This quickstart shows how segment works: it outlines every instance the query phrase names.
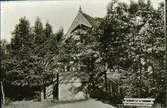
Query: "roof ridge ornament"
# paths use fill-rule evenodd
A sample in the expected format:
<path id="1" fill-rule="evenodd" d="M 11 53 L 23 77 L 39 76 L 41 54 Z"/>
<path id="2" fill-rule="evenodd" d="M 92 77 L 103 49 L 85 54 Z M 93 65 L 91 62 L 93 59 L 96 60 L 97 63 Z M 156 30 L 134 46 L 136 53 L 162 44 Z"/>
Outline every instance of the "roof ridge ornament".
<path id="1" fill-rule="evenodd" d="M 80 4 L 79 11 L 80 12 L 82 12 L 82 9 Z"/>

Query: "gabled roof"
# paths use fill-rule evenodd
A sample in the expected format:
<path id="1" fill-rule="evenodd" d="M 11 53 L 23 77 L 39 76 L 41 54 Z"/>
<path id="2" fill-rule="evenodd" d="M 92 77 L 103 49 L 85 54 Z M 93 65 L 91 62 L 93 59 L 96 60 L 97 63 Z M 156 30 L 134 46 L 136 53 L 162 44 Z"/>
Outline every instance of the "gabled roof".
<path id="1" fill-rule="evenodd" d="M 72 31 L 77 27 L 81 25 L 83 25 L 89 28 L 91 28 L 99 25 L 100 23 L 99 24 L 99 19 L 96 18 L 96 19 L 90 16 L 83 12 L 82 12 L 81 8 L 80 8 L 77 15 L 73 21 L 69 29 L 66 34 L 67 35 L 71 34 Z"/>
<path id="2" fill-rule="evenodd" d="M 92 26 L 93 27 L 98 27 L 99 26 L 102 19 L 103 18 L 96 18 L 89 16 L 89 15 L 82 12 L 82 13 L 84 16 Z"/>

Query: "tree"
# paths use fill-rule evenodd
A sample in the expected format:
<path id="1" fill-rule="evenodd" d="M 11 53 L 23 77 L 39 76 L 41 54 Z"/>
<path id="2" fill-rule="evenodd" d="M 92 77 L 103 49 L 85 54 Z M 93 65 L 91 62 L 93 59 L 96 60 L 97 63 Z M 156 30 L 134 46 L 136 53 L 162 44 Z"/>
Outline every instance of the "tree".
<path id="1" fill-rule="evenodd" d="M 6 77 L 7 65 L 6 66 L 7 62 L 6 64 L 8 58 L 10 57 L 8 57 L 9 55 L 8 56 L 9 52 L 7 51 L 9 51 L 8 47 L 9 45 L 6 40 L 1 40 L 0 43 L 1 47 L 0 45 L 1 56 L 1 60 L 0 58 L 1 62 L 1 72 L 0 79 L 2 82 L 5 78 Z"/>
<path id="2" fill-rule="evenodd" d="M 13 37 L 11 41 L 10 54 L 10 71 L 9 69 L 7 73 L 8 75 L 7 80 L 11 82 L 11 84 L 23 86 L 23 85 L 27 85 L 29 83 L 28 80 L 28 75 L 31 74 L 28 69 L 29 65 L 30 67 L 31 65 L 29 62 L 30 59 L 31 61 L 32 49 L 32 45 L 31 41 L 32 37 L 30 26 L 28 20 L 25 19 L 25 17 L 18 20 L 20 21 L 18 25 L 17 24 L 13 33 Z"/>
<path id="3" fill-rule="evenodd" d="M 0 59 L 1 63 L 1 67 L 0 71 L 1 69 L 0 80 L 0 88 L 1 100 L 1 104 L 0 102 L 1 106 L 3 104 L 5 104 L 5 99 L 4 86 L 3 87 L 4 83 L 3 85 L 5 78 L 6 80 L 6 72 L 8 68 L 7 64 L 9 56 L 8 58 L 9 54 L 8 56 L 8 45 L 9 45 L 6 40 L 1 40 L 0 43 L 0 49 L 1 55 Z"/>
<path id="4" fill-rule="evenodd" d="M 128 44 L 127 37 L 130 33 L 130 22 L 127 10 L 128 10 L 128 6 L 127 5 L 123 3 L 119 3 L 115 1 L 113 1 L 108 5 L 108 9 L 106 17 L 105 17 L 100 26 L 97 32 L 96 36 L 98 37 L 97 40 L 99 44 L 98 46 L 101 60 L 100 63 L 101 68 L 105 68 L 103 69 L 103 73 L 110 74 L 115 74 L 119 75 L 122 74 L 127 71 L 131 64 L 131 62 L 129 58 L 127 57 L 128 55 Z M 119 81 L 119 77 L 117 79 L 113 79 L 118 83 L 120 83 Z M 110 88 L 106 86 L 106 89 Z"/>
<path id="5" fill-rule="evenodd" d="M 156 98 L 157 102 L 159 101 L 159 97 L 160 95 L 162 100 L 162 95 L 163 89 L 162 91 L 163 85 L 162 83 L 164 78 L 163 79 L 164 68 L 160 66 L 164 66 L 164 60 L 163 62 L 164 56 L 164 34 L 163 23 L 164 25 L 163 18 L 163 7 L 159 7 L 159 9 L 154 9 L 151 4 L 149 0 L 148 0 L 147 4 L 142 1 L 138 3 L 131 3 L 129 8 L 128 10 L 131 27 L 130 27 L 132 32 L 128 35 L 127 39 L 129 40 L 129 45 L 130 47 L 128 48 L 129 52 L 129 56 L 132 61 L 132 64 L 128 72 L 123 75 L 127 75 L 125 80 L 124 81 L 128 79 L 128 85 L 130 84 L 129 88 L 127 90 L 128 95 L 134 96 L 137 97 L 141 96 L 142 97 L 152 97 Z"/>
<path id="6" fill-rule="evenodd" d="M 56 40 L 56 38 L 60 35 L 64 35 L 59 33 L 62 33 L 60 32 L 56 34 L 57 35 L 53 34 L 51 25 L 47 22 L 45 26 L 45 28 L 43 28 L 43 25 L 39 18 L 38 17 L 35 23 L 33 32 L 34 38 L 34 43 L 35 47 L 33 51 L 34 51 L 34 55 L 36 63 L 36 64 L 38 68 L 36 71 L 36 75 L 40 77 L 39 78 L 38 80 L 40 80 L 41 90 L 44 90 L 44 98 L 46 98 L 46 94 L 45 87 L 52 83 L 55 76 L 54 69 L 56 63 L 56 59 L 55 59 L 57 55 L 56 53 L 58 53 L 58 48 L 57 44 L 59 40 Z"/>
<path id="7" fill-rule="evenodd" d="M 163 79 L 164 68 L 160 66 L 164 66 L 164 34 L 163 23 L 164 25 L 163 18 L 164 14 L 163 13 L 163 5 L 157 9 L 153 8 L 149 0 L 145 3 L 144 1 L 139 1 L 139 3 L 131 2 L 130 7 L 123 3 L 119 3 L 115 1 L 111 3 L 108 7 L 108 11 L 106 16 L 102 22 L 101 25 L 95 34 L 97 38 L 97 42 L 99 47 L 100 58 L 102 58 L 100 66 L 107 65 L 103 67 L 107 67 L 105 71 L 116 72 L 121 75 L 120 79 L 118 80 L 120 88 L 124 90 L 123 96 L 140 97 L 152 97 L 156 98 L 157 103 L 162 96 L 162 92 L 164 77 Z"/>
<path id="8" fill-rule="evenodd" d="M 34 97 L 36 91 L 39 91 L 44 90 L 45 93 L 45 87 L 52 83 L 53 81 L 54 76 L 55 78 L 54 72 L 57 56 L 59 44 L 61 40 L 61 36 L 63 35 L 63 30 L 62 30 L 55 34 L 53 34 L 51 25 L 48 22 L 44 28 L 43 25 L 39 18 L 38 17 L 36 21 L 34 27 L 30 27 L 28 20 L 27 21 L 25 17 L 19 20 L 19 24 L 17 24 L 13 33 L 13 37 L 10 44 L 7 46 L 9 47 L 8 54 L 8 59 L 5 58 L 5 64 L 4 62 L 5 68 L 4 67 L 6 74 L 5 82 L 6 80 L 6 85 L 10 85 L 14 88 L 19 89 L 20 92 L 16 93 L 16 96 L 12 95 L 17 99 L 19 96 L 24 97 L 28 96 L 28 98 L 30 98 Z M 21 94 L 23 89 L 29 90 L 28 92 Z M 5 51 L 4 49 L 3 52 Z"/>

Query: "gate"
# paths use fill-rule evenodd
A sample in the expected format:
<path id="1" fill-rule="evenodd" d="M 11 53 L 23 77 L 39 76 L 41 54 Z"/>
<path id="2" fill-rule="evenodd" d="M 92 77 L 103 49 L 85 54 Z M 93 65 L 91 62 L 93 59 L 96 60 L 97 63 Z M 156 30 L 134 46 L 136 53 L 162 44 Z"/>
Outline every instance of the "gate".
<path id="1" fill-rule="evenodd" d="M 48 99 L 55 99 L 61 101 L 71 101 L 80 100 L 87 99 L 89 97 L 88 94 L 87 92 L 86 94 L 86 90 L 82 89 L 81 88 L 83 82 L 78 78 L 73 77 L 67 80 L 64 80 L 64 78 L 62 78 L 62 74 L 60 77 L 59 74 L 57 74 L 57 76 L 54 80 L 53 78 L 53 83 L 50 85 L 45 87 L 45 93 L 43 92 L 41 92 L 41 100 Z M 87 83 L 89 82 L 84 82 Z"/>
<path id="2" fill-rule="evenodd" d="M 66 101 L 80 100 L 87 99 L 89 97 L 85 89 L 80 87 L 82 86 L 82 82 L 78 79 L 70 81 L 65 81 L 60 84 L 59 85 L 59 91 L 60 89 L 59 94 L 59 100 Z"/>
<path id="3" fill-rule="evenodd" d="M 81 78 L 72 77 L 68 75 L 68 76 L 61 75 L 57 74 L 57 77 L 54 79 L 52 84 L 46 87 L 45 88 L 46 92 L 45 90 L 46 96 L 42 96 L 45 94 L 40 95 L 43 97 L 46 97 L 46 99 L 55 99 L 61 101 L 68 101 L 81 100 L 86 99 L 90 97 L 88 94 L 87 88 L 82 86 L 83 83 L 87 84 L 89 83 L 88 81 L 84 81 L 84 82 L 79 79 Z M 108 96 L 112 96 L 112 97 L 117 95 L 118 91 L 118 87 L 116 83 L 110 79 L 109 79 L 106 77 L 105 77 L 106 79 L 104 83 L 104 85 L 103 87 L 105 92 L 109 94 Z"/>

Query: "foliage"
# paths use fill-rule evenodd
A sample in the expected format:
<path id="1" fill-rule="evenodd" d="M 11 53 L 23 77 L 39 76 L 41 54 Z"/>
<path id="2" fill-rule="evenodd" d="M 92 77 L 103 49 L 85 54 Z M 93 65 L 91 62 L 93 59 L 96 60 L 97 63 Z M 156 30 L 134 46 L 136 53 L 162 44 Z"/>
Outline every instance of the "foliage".
<path id="1" fill-rule="evenodd" d="M 53 68 L 55 62 L 54 59 L 58 50 L 56 46 L 58 46 L 58 42 L 63 34 L 63 31 L 58 32 L 57 34 L 53 34 L 51 25 L 48 22 L 44 28 L 43 25 L 39 18 L 38 17 L 36 21 L 34 27 L 30 27 L 29 21 L 24 17 L 19 20 L 19 24 L 17 24 L 13 33 L 13 37 L 10 44 L 6 45 L 5 46 L 5 42 L 1 42 L 2 48 L 1 46 L 2 53 L 3 65 L 2 69 L 4 74 L 3 77 L 5 80 L 6 87 L 7 89 L 9 84 L 10 85 L 15 88 L 15 90 L 19 89 L 19 87 L 23 88 L 27 88 L 30 92 L 26 94 L 31 94 L 32 90 L 30 89 L 37 90 L 42 90 L 44 86 L 46 86 L 51 83 L 54 77 L 54 73 Z M 59 37 L 59 40 L 53 40 L 58 37 Z M 23 90 L 19 90 L 20 92 Z M 9 91 L 8 89 L 6 92 Z"/>
<path id="2" fill-rule="evenodd" d="M 64 76 L 61 81 L 69 80 L 71 77 L 80 78 L 83 83 L 82 87 L 80 89 L 84 90 L 90 94 L 95 92 L 101 93 L 110 88 L 106 86 L 107 80 L 113 80 L 119 88 L 117 96 L 126 97 L 124 96 L 135 97 L 155 97 L 157 102 L 164 102 L 163 98 L 164 88 L 164 76 L 165 70 L 164 61 L 165 53 L 164 30 L 163 26 L 164 24 L 164 6 L 162 5 L 157 9 L 153 8 L 150 0 L 146 2 L 142 0 L 138 2 L 132 2 L 128 5 L 124 3 L 120 3 L 115 0 L 107 6 L 107 14 L 103 19 L 99 19 L 100 25 L 91 29 L 81 25 L 73 32 L 71 36 L 66 37 L 63 33 L 63 29 L 60 29 L 57 33 L 53 33 L 51 25 L 47 22 L 44 27 L 39 17 L 31 28 L 29 22 L 25 17 L 20 19 L 18 24 L 16 25 L 11 42 L 7 45 L 5 41 L 1 41 L 2 65 L 1 69 L 3 73 L 2 77 L 5 81 L 14 86 L 23 87 L 27 86 L 31 88 L 36 86 L 43 90 L 43 88 L 51 83 L 56 73 L 60 72 L 60 75 Z M 106 76 L 110 74 L 112 78 Z M 115 74 L 117 77 L 113 78 Z M 109 94 L 104 93 L 105 95 Z"/>
<path id="3" fill-rule="evenodd" d="M 101 24 L 106 28 L 102 34 L 102 38 L 107 38 L 107 43 L 103 42 L 106 46 L 112 45 L 117 40 L 111 41 L 110 45 L 106 45 L 109 41 L 108 41 L 116 36 L 125 43 L 121 43 L 119 47 L 114 46 L 114 47 L 110 46 L 110 47 L 119 51 L 115 55 L 113 50 L 107 51 L 106 52 L 113 55 L 108 56 L 112 59 L 108 59 L 113 63 L 111 66 L 115 65 L 124 70 L 121 74 L 120 84 L 120 88 L 122 89 L 124 96 L 135 97 L 152 97 L 156 98 L 156 101 L 159 102 L 163 99 L 162 95 L 164 92 L 164 55 L 165 57 L 164 30 L 163 26 L 164 24 L 164 15 L 162 6 L 157 9 L 153 8 L 150 1 L 148 0 L 146 4 L 144 1 L 139 1 L 138 3 L 132 2 L 129 7 L 127 5 L 114 2 L 108 8 L 108 12 L 107 17 L 110 17 L 105 21 L 108 23 Z M 116 25 L 116 27 L 112 31 L 112 26 Z M 122 44 L 124 45 L 124 49 L 120 49 Z M 125 57 L 121 56 L 122 52 Z M 105 30 L 109 30 L 105 33 Z M 101 39 L 103 41 L 106 39 Z M 107 47 L 103 47 L 103 49 L 105 48 Z M 114 57 L 117 56 L 119 57 Z M 117 29 L 118 26 L 118 30 Z"/>

